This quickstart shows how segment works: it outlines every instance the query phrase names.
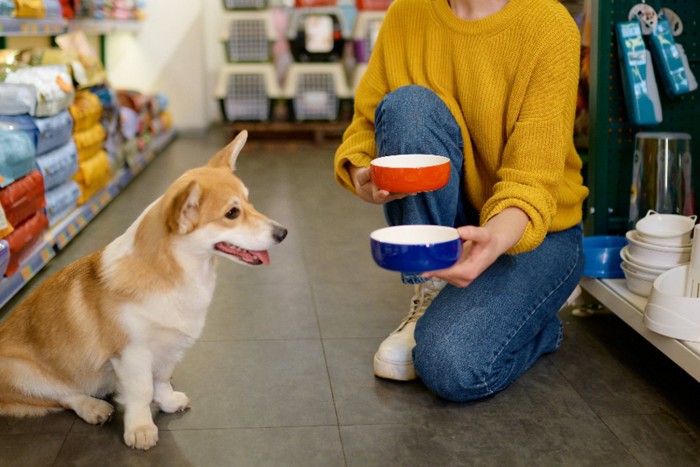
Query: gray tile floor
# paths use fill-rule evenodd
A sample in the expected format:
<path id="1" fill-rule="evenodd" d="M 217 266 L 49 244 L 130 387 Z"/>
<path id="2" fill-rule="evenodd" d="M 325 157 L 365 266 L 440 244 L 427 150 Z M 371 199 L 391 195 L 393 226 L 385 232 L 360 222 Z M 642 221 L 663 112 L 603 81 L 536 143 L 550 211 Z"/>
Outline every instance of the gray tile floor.
<path id="1" fill-rule="evenodd" d="M 369 254 L 368 233 L 384 224 L 380 208 L 360 202 L 335 184 L 332 173 L 333 146 L 255 144 L 246 147 L 238 162 L 239 175 L 246 181 L 256 207 L 290 228 L 287 240 L 271 252 L 272 265 L 255 269 L 221 262 L 217 291 L 204 334 L 175 371 L 173 384 L 190 395 L 194 408 L 178 415 L 157 414 L 161 442 L 149 452 L 132 451 L 123 444 L 121 416 L 102 428 L 88 425 L 69 412 L 33 419 L 0 418 L 0 466 L 145 465 L 170 466 L 290 466 L 613 465 L 673 466 L 700 465 L 700 385 L 608 312 L 581 319 L 564 310 L 565 339 L 559 351 L 544 358 L 505 392 L 477 403 L 453 404 L 435 397 L 419 382 L 400 384 L 376 379 L 372 373 L 372 356 L 377 346 L 407 312 L 412 289 L 400 284 L 395 274 L 376 268 Z M 69 262 L 109 243 L 184 170 L 204 162 L 227 141 L 223 131 L 213 131 L 205 137 L 180 137 L 118 197 L 29 285 L 28 290 Z M 0 312 L 7 314 L 25 291 Z"/>

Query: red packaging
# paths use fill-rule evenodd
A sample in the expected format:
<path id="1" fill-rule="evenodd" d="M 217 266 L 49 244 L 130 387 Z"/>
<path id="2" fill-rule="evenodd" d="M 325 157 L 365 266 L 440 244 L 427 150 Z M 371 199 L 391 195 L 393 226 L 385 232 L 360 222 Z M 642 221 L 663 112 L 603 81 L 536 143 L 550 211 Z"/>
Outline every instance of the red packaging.
<path id="1" fill-rule="evenodd" d="M 44 184 L 42 175 L 38 170 L 34 170 L 24 177 L 21 178 L 4 188 L 0 189 L 0 202 L 6 215 L 8 222 L 15 228 L 38 211 L 44 208 L 46 204 Z"/>
<path id="2" fill-rule="evenodd" d="M 9 235 L 5 238 L 10 248 L 10 258 L 5 275 L 9 277 L 19 270 L 19 266 L 25 254 L 29 252 L 34 245 L 34 243 L 48 226 L 48 220 L 43 210 L 41 210 L 24 222 L 15 228 L 14 232 Z"/>

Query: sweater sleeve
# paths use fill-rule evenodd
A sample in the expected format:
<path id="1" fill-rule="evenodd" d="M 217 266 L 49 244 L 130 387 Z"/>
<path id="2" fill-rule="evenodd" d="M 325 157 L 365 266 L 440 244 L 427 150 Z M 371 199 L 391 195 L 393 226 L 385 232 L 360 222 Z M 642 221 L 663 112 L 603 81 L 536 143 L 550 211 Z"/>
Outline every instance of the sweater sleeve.
<path id="1" fill-rule="evenodd" d="M 384 56 L 385 31 L 389 26 L 391 19 L 391 7 L 384 20 L 371 54 L 366 70 L 358 85 L 355 94 L 353 119 L 343 135 L 341 144 L 335 153 L 334 164 L 335 179 L 340 185 L 354 193 L 354 188 L 348 170 L 348 163 L 358 167 L 368 166 L 377 153 L 375 141 L 374 113 L 380 102 L 389 91 L 386 75 Z"/>
<path id="2" fill-rule="evenodd" d="M 507 253 L 514 254 L 530 251 L 540 245 L 548 231 L 557 209 L 557 195 L 559 184 L 563 182 L 565 162 L 573 137 L 573 125 L 579 73 L 580 39 L 574 23 L 570 21 L 556 28 L 557 32 L 541 42 L 533 62 L 534 66 L 526 86 L 523 103 L 513 129 L 507 139 L 492 196 L 485 203 L 480 213 L 482 225 L 507 207 L 518 207 L 529 216 L 529 222 L 522 237 Z"/>

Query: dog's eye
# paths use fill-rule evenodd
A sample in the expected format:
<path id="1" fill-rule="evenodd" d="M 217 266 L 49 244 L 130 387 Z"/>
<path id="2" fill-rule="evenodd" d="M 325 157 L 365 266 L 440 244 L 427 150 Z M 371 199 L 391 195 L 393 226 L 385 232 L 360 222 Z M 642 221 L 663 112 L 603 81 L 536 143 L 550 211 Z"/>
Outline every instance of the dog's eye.
<path id="1" fill-rule="evenodd" d="M 225 217 L 229 219 L 233 219 L 237 218 L 240 214 L 240 209 L 236 207 L 232 207 L 225 215 Z"/>

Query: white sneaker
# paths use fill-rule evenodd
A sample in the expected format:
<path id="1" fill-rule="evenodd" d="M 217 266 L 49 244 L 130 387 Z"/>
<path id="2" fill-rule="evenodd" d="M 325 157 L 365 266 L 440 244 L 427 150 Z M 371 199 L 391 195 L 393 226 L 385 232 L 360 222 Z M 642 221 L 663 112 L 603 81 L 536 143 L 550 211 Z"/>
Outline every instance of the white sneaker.
<path id="1" fill-rule="evenodd" d="M 380 345 L 374 357 L 374 374 L 378 377 L 400 381 L 408 381 L 418 378 L 413 365 L 412 351 L 415 346 L 414 332 L 417 321 L 424 313 L 427 308 L 445 285 L 444 281 L 437 279 L 430 279 L 429 281 L 415 285 L 415 294 L 412 298 L 410 312 L 402 322 Z"/>

